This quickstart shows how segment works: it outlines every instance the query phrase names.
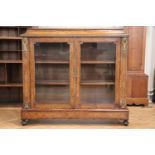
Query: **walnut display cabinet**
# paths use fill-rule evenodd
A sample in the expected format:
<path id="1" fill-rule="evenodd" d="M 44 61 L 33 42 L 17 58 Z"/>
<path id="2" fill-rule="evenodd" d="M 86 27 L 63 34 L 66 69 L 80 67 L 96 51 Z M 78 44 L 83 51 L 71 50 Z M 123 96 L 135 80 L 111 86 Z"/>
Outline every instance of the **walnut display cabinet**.
<path id="1" fill-rule="evenodd" d="M 128 110 L 126 106 L 126 61 L 128 40 L 126 35 L 122 29 L 33 29 L 28 30 L 25 34 L 22 35 L 23 39 L 23 87 L 24 92 L 23 96 L 24 100 L 23 106 L 21 114 L 22 124 L 26 126 L 28 120 L 35 119 L 117 119 L 122 121 L 124 125 L 128 125 Z"/>

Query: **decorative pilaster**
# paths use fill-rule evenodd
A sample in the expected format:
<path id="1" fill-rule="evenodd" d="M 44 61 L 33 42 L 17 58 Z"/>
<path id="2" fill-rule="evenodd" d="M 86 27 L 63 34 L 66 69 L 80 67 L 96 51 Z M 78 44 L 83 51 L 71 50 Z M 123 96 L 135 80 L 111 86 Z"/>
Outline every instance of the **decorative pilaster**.
<path id="1" fill-rule="evenodd" d="M 128 43 L 128 39 L 127 37 L 123 37 L 121 41 L 121 65 L 120 80 L 120 89 L 121 95 L 120 102 L 121 108 L 125 108 L 126 106 L 126 88 L 127 72 L 127 57 Z"/>
<path id="2" fill-rule="evenodd" d="M 22 55 L 23 59 L 23 103 L 24 101 L 23 105 L 24 109 L 26 109 L 30 108 L 30 76 L 29 72 L 30 68 L 29 67 L 29 52 L 28 39 L 24 37 L 22 41 L 22 45 L 23 57 Z"/>

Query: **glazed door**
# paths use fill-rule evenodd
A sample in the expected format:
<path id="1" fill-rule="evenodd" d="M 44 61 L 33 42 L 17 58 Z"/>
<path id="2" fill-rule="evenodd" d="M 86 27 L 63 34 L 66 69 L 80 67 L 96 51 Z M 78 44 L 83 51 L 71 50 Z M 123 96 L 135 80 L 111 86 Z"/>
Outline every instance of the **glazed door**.
<path id="1" fill-rule="evenodd" d="M 53 109 L 70 108 L 72 107 L 74 95 L 74 91 L 72 87 L 73 87 L 71 83 L 73 82 L 72 71 L 73 69 L 72 64 L 73 58 L 72 60 L 73 54 L 73 44 L 69 43 L 65 40 L 61 39 L 47 39 L 43 38 L 45 39 L 36 39 L 31 41 L 31 66 L 30 64 L 31 70 L 31 101 L 33 107 L 37 108 L 46 108 L 48 107 Z"/>
<path id="2" fill-rule="evenodd" d="M 91 39 L 83 40 L 81 40 L 81 42 L 77 48 L 79 48 L 79 54 L 78 59 L 79 57 L 78 65 L 79 67 L 78 72 L 79 76 L 77 82 L 77 107 L 84 108 L 96 108 L 113 107 L 119 104 L 119 72 L 120 60 L 119 62 L 120 54 L 120 44 L 118 39 L 97 39 L 92 41 Z"/>

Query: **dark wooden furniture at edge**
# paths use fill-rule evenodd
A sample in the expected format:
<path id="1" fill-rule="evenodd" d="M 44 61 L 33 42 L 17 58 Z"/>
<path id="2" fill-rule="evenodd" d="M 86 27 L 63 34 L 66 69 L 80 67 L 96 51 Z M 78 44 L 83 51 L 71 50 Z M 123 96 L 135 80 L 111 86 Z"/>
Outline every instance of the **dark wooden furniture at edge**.
<path id="1" fill-rule="evenodd" d="M 23 88 L 24 92 L 23 97 L 24 102 L 21 114 L 22 124 L 26 126 L 28 120 L 35 119 L 115 119 L 122 120 L 124 125 L 128 125 L 128 117 L 129 113 L 126 104 L 126 79 L 127 69 L 126 65 L 128 44 L 128 35 L 121 29 L 43 29 L 29 29 L 26 33 L 22 35 L 23 39 L 22 47 L 23 47 Z"/>
<path id="2" fill-rule="evenodd" d="M 13 26 L 15 27 L 10 26 L 6 27 L 8 26 L 2 27 L 1 25 L 0 30 L 0 106 L 5 106 L 3 107 L 10 106 L 21 106 L 23 102 L 23 89 L 22 70 L 22 37 L 20 37 L 21 34 L 26 32 L 27 28 L 26 26 Z"/>
<path id="3" fill-rule="evenodd" d="M 145 59 L 145 54 L 146 36 L 146 27 L 144 26 L 130 26 L 125 28 L 126 33 L 129 35 L 128 51 L 127 60 L 127 102 L 128 105 L 134 105 L 132 104 L 141 105 L 148 105 L 148 94 L 147 96 L 148 90 L 148 76 L 144 73 Z"/>

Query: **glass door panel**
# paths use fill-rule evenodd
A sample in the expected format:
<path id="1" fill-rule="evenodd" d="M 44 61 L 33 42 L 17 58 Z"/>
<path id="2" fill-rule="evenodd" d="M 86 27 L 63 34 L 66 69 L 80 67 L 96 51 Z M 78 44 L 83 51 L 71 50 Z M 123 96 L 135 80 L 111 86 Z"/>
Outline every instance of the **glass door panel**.
<path id="1" fill-rule="evenodd" d="M 53 61 L 51 60 L 55 61 L 53 60 L 60 61 L 69 61 L 69 45 L 66 43 L 36 43 L 35 46 L 35 57 L 36 61 L 43 60 L 50 60 Z"/>
<path id="2" fill-rule="evenodd" d="M 49 42 L 51 43 L 36 43 L 35 46 L 34 50 L 35 56 L 34 54 L 35 60 L 35 100 L 37 104 L 69 104 L 70 102 L 70 85 L 69 81 L 70 77 L 69 78 L 70 73 L 69 54 L 70 49 L 69 44 L 65 43 L 53 43 Z"/>
<path id="3" fill-rule="evenodd" d="M 86 86 L 81 86 L 81 100 L 80 100 L 82 104 L 86 104 L 84 103 L 89 104 L 87 103 L 92 104 L 101 104 L 108 103 L 110 104 L 114 102 L 114 85 L 107 86 L 101 85 L 86 85 L 88 86 L 84 85 Z"/>
<path id="4" fill-rule="evenodd" d="M 81 82 L 97 82 L 95 83 L 100 82 L 113 82 L 114 84 L 115 76 L 115 64 L 82 64 L 81 67 Z"/>
<path id="5" fill-rule="evenodd" d="M 100 43 L 102 42 L 97 43 L 93 42 L 94 43 L 83 43 L 81 46 L 81 60 L 84 61 L 115 61 L 115 51 L 116 49 L 115 44 L 111 43 Z"/>
<path id="6" fill-rule="evenodd" d="M 83 104 L 113 104 L 115 101 L 115 67 L 116 51 L 116 46 L 114 43 L 94 42 L 89 42 L 81 44 L 81 68 L 80 89 L 80 103 Z"/>
<path id="7" fill-rule="evenodd" d="M 37 85 L 36 88 L 36 102 L 39 103 L 45 103 L 49 104 L 54 103 L 58 104 L 65 103 L 69 103 L 69 95 L 70 97 L 69 91 L 69 87 L 66 85 L 62 86 L 58 85 L 56 86 L 52 85 L 54 86 L 44 85 Z"/>

